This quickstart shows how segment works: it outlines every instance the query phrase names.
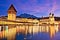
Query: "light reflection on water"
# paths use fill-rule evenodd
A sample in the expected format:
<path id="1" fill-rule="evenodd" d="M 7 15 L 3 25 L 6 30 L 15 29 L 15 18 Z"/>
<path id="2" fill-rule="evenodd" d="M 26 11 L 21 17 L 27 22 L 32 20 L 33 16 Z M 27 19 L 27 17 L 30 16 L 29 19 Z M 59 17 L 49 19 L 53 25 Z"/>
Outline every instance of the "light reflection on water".
<path id="1" fill-rule="evenodd" d="M 49 33 L 41 32 L 40 32 L 33 34 L 29 34 L 29 33 L 26 35 L 22 33 L 18 33 L 15 35 L 15 39 L 13 40 L 60 40 L 60 32 L 57 32 L 54 37 L 50 38 L 50 37 Z M 0 39 L 1 40 L 7 40 L 7 38 L 2 38 L 4 39 Z"/>
<path id="2" fill-rule="evenodd" d="M 21 33 L 22 32 L 22 30 L 20 30 L 21 32 L 18 32 L 16 33 L 16 28 L 9 29 L 9 31 L 7 32 L 7 35 L 9 35 L 8 38 L 5 37 L 5 38 L 3 38 L 2 39 L 0 38 L 0 40 L 8 40 L 9 39 L 9 40 L 12 40 L 12 39 L 9 39 L 10 37 L 12 37 L 12 36 L 10 36 L 10 35 L 13 35 L 13 37 L 14 39 L 13 40 L 60 40 L 60 32 L 56 32 L 55 35 L 52 38 L 50 37 L 50 33 L 49 32 L 36 32 L 36 31 L 33 31 L 34 33 L 29 33 L 28 31 L 26 35 L 25 32 L 24 33 Z M 34 30 L 36 30 L 34 29 Z M 37 28 L 38 29 L 38 28 Z M 38 30 L 37 30 L 38 31 Z M 54 32 L 53 33 L 54 33 Z"/>
<path id="3" fill-rule="evenodd" d="M 50 40 L 50 37 L 48 33 L 42 33 L 30 34 L 29 33 L 26 35 L 19 33 L 21 34 L 16 34 L 16 40 L 25 40 L 23 39 L 28 40 Z"/>
<path id="4" fill-rule="evenodd" d="M 49 33 L 41 32 L 34 34 L 29 34 L 29 33 L 26 35 L 19 33 L 21 34 L 16 34 L 16 40 L 60 40 L 60 32 L 57 32 L 55 36 L 51 38 L 50 37 Z"/>

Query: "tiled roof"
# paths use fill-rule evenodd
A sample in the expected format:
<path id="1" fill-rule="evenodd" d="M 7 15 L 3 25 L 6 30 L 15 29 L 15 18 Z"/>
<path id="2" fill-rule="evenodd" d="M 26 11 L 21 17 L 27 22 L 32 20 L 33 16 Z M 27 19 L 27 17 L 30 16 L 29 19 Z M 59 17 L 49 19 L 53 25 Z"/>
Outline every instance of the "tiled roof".
<path id="1" fill-rule="evenodd" d="M 49 17 L 42 17 L 39 19 L 49 19 Z"/>
<path id="2" fill-rule="evenodd" d="M 11 5 L 8 10 L 8 11 L 12 9 L 12 7 L 14 11 L 17 12 L 13 5 Z"/>
<path id="3" fill-rule="evenodd" d="M 60 21 L 60 17 L 54 17 L 55 21 Z M 42 19 L 49 19 L 49 17 L 41 17 L 43 18 L 39 18 Z"/>
<path id="4" fill-rule="evenodd" d="M 43 17 L 39 18 L 26 18 L 29 19 L 39 19 L 37 20 L 44 19 L 49 19 L 49 17 Z M 54 17 L 55 19 L 55 21 L 60 21 L 60 17 Z M 0 18 L 4 18 L 4 19 L 8 17 L 6 16 L 2 16 L 4 17 L 0 17 Z M 23 17 L 17 16 L 15 17 L 17 18 L 21 18 Z"/>
<path id="5" fill-rule="evenodd" d="M 60 21 L 60 17 L 54 17 L 55 19 L 55 21 Z"/>

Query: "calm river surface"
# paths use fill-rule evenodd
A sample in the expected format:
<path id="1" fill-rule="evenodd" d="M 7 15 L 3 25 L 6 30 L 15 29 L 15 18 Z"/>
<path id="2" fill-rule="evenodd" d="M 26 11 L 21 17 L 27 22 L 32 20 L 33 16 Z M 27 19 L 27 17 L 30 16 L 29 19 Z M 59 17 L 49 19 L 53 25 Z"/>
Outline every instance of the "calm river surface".
<path id="1" fill-rule="evenodd" d="M 60 40 L 60 32 L 58 32 L 51 38 L 49 34 L 50 33 L 41 32 L 40 32 L 33 34 L 29 34 L 29 33 L 26 35 L 22 33 L 18 33 L 15 35 L 15 39 L 13 40 Z M 7 40 L 7 38 L 3 38 L 1 39 L 0 40 Z M 11 38 L 11 40 L 12 40 L 12 39 Z"/>
<path id="2" fill-rule="evenodd" d="M 26 34 L 28 35 L 21 34 L 17 34 L 16 36 L 16 40 L 60 40 L 60 32 L 58 32 L 51 38 L 49 34 L 50 33 L 38 32 L 40 33 L 32 34 Z"/>
<path id="3" fill-rule="evenodd" d="M 16 28 L 11 28 L 13 29 L 9 29 L 9 31 L 5 31 L 4 35 L 5 33 L 5 37 L 4 38 L 0 38 L 0 40 L 56 40 L 60 40 L 60 31 L 56 32 L 54 36 L 53 34 L 52 38 L 49 32 L 39 32 L 39 31 L 35 33 L 31 33 L 27 32 L 27 34 L 22 33 L 20 32 L 16 32 Z M 21 31 L 23 31 L 22 29 Z M 36 30 L 35 29 L 35 31 L 36 31 Z M 1 35 L 1 34 L 0 33 L 0 35 Z M 13 38 L 14 39 L 12 39 L 12 38 Z"/>

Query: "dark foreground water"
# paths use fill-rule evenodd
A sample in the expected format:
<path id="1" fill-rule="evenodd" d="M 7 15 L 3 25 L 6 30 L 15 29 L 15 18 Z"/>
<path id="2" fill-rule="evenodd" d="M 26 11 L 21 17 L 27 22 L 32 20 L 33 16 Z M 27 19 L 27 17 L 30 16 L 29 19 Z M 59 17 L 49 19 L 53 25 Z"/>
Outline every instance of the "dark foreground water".
<path id="1" fill-rule="evenodd" d="M 58 32 L 51 38 L 49 34 L 50 33 L 40 32 L 39 33 L 31 34 L 27 33 L 29 34 L 26 35 L 22 33 L 17 33 L 15 37 L 15 40 L 60 40 L 60 32 Z M 7 38 L 2 38 L 4 39 L 0 39 L 1 40 L 7 40 Z"/>
<path id="2" fill-rule="evenodd" d="M 38 32 L 40 33 L 30 34 L 28 33 L 27 35 L 21 34 L 23 33 L 17 34 L 16 35 L 16 40 L 60 40 L 60 32 L 58 32 L 51 38 L 49 34 L 50 33 Z"/>

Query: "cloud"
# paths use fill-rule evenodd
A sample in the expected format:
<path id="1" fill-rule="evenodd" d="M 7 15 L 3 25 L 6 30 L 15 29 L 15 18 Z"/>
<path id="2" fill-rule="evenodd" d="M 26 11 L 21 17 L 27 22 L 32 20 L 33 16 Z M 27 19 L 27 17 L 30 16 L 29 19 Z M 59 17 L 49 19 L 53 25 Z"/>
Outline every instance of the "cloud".
<path id="1" fill-rule="evenodd" d="M 60 11 L 60 3 L 58 4 L 59 0 L 15 0 L 15 1 L 13 1 L 13 4 L 15 4 L 18 11 L 19 12 L 21 13 L 21 10 L 23 13 L 26 12 L 27 13 L 33 14 L 37 16 L 40 15 L 40 14 L 43 15 L 44 14 L 45 15 L 46 14 L 46 15 L 49 14 L 50 12 L 54 12 L 54 14 L 59 16 L 60 14 L 59 13 L 60 13 L 59 11 Z M 59 11 L 58 10 L 59 9 Z M 39 14 L 37 15 L 37 14 Z M 58 13 L 58 14 L 57 13 Z M 59 15 L 58 14 L 59 14 Z"/>
<path id="2" fill-rule="evenodd" d="M 4 3 L 2 3 L 0 5 L 2 5 L 3 7 L 6 7 L 6 9 L 5 10 L 2 9 L 2 10 L 0 9 L 1 11 L 5 11 L 7 9 L 8 5 L 10 5 L 10 4 L 14 4 L 15 8 L 16 8 L 18 13 L 23 13 L 26 12 L 27 13 L 33 14 L 37 16 L 40 15 L 40 14 L 43 15 L 44 14 L 45 15 L 46 14 L 46 15 L 53 11 L 56 14 L 58 15 L 57 13 L 60 13 L 58 12 L 58 8 L 60 12 L 60 3 L 58 3 L 59 2 L 59 0 L 10 0 L 9 1 L 7 0 L 7 1 L 4 1 Z M 1 9 L 1 6 L 0 6 Z M 8 4 L 8 5 L 7 5 Z M 4 6 L 3 5 L 4 5 Z M 7 7 L 6 6 L 7 6 Z M 38 14 L 38 15 L 37 15 Z"/>

